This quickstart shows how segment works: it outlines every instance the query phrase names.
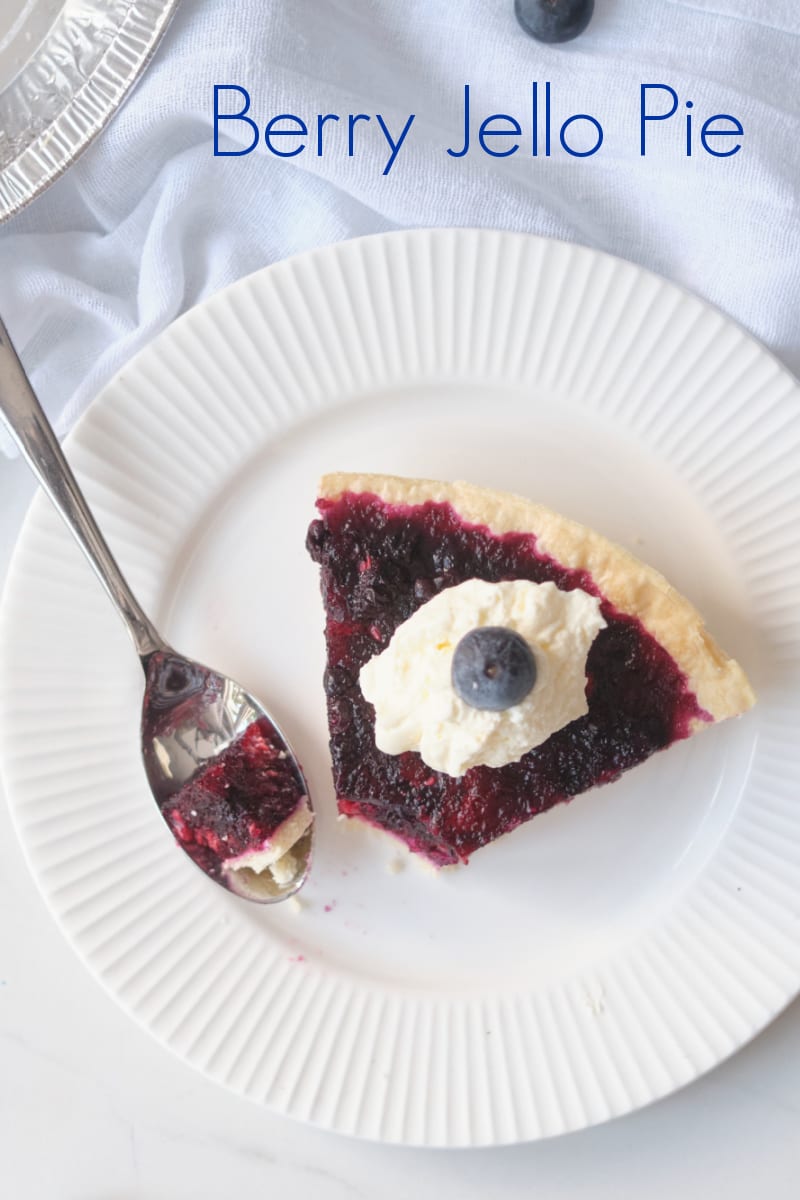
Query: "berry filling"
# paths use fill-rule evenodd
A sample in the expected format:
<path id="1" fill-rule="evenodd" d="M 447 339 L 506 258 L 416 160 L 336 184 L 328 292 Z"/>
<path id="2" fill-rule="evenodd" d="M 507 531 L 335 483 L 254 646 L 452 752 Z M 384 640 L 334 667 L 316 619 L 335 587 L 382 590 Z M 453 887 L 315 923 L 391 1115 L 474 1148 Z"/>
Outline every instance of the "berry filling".
<path id="1" fill-rule="evenodd" d="M 302 809 L 307 810 L 304 785 L 290 756 L 286 754 L 270 722 L 262 717 L 254 722 L 223 751 L 212 759 L 182 788 L 163 803 L 162 812 L 176 838 L 196 864 L 212 877 L 219 878 L 225 867 L 239 869 L 253 863 L 253 869 L 270 866 L 288 847 L 283 847 L 281 833 L 293 825 L 293 817 Z"/>
<path id="2" fill-rule="evenodd" d="M 611 781 L 672 742 L 689 736 L 696 720 L 711 720 L 698 704 L 677 664 L 635 617 L 622 613 L 603 597 L 587 572 L 568 569 L 539 551 L 533 533 L 494 534 L 486 527 L 464 523 L 450 504 L 430 502 L 413 507 L 387 504 L 372 494 L 344 493 L 339 499 L 318 501 L 321 517 L 310 526 L 306 548 L 320 566 L 328 656 L 325 680 L 334 780 L 340 812 L 382 827 L 439 866 L 465 861 L 477 849 L 543 811 L 594 786 Z M 397 627 L 435 593 L 473 578 L 494 582 L 515 579 L 554 583 L 565 592 L 577 588 L 599 597 L 606 625 L 593 642 L 587 661 L 587 714 L 561 729 L 516 762 L 497 768 L 476 766 L 458 778 L 431 770 L 413 750 L 394 756 L 378 751 L 374 737 L 374 711 L 359 687 L 359 670 L 372 656 L 385 648 Z"/>

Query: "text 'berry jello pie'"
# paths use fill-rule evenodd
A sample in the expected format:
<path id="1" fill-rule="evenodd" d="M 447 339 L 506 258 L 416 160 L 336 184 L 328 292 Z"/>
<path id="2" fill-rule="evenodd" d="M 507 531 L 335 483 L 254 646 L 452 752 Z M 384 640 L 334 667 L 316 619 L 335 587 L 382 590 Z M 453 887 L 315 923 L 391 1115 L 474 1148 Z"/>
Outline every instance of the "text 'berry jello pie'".
<path id="1" fill-rule="evenodd" d="M 714 643 L 697 611 L 660 574 L 590 529 L 517 496 L 467 485 L 376 475 L 331 474 L 321 480 L 318 517 L 308 531 L 308 551 L 319 565 L 326 618 L 327 665 L 325 679 L 334 779 L 340 811 L 391 832 L 438 866 L 465 861 L 475 850 L 558 803 L 613 779 L 653 754 L 711 724 L 746 711 L 755 699 L 743 669 Z"/>

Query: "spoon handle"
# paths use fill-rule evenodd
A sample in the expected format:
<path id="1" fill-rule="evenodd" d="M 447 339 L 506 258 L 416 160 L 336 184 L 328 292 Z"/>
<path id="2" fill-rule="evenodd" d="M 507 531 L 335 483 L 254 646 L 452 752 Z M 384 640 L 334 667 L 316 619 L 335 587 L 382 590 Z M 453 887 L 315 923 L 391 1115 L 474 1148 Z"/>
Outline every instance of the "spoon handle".
<path id="1" fill-rule="evenodd" d="M 0 417 L 39 481 L 75 537 L 129 630 L 138 654 L 143 658 L 166 645 L 138 603 L 106 543 L 62 451 L 55 434 L 32 388 L 3 323 L 0 318 Z"/>

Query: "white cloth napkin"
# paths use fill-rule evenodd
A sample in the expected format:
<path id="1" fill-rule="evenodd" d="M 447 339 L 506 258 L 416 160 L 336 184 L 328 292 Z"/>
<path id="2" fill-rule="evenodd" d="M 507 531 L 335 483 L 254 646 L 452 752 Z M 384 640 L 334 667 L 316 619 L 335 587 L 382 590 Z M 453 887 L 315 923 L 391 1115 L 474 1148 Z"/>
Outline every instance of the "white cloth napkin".
<path id="1" fill-rule="evenodd" d="M 793 369 L 800 370 L 800 249 L 798 199 L 800 180 L 800 4 L 795 0 L 597 0 L 594 21 L 582 38 L 562 47 L 541 46 L 519 31 L 508 0 L 190 0 L 184 1 L 146 77 L 108 128 L 67 174 L 0 231 L 0 309 L 50 415 L 65 432 L 104 382 L 175 316 L 232 280 L 287 255 L 338 239 L 402 226 L 473 225 L 539 232 L 605 249 L 659 271 L 712 301 L 760 337 Z M 278 113 L 294 113 L 312 127 L 309 149 L 294 157 L 276 158 L 259 145 L 248 157 L 213 157 L 213 84 L 246 86 L 260 127 Z M 685 153 L 683 116 L 652 126 L 648 156 L 639 156 L 640 84 L 667 84 L 692 104 L 695 130 L 714 113 L 732 113 L 743 125 L 742 150 L 728 159 Z M 604 127 L 605 143 L 593 158 L 530 157 L 531 82 L 550 82 L 555 126 L 575 112 L 592 113 Z M 525 128 L 515 156 L 492 159 L 474 148 L 460 159 L 445 152 L 461 145 L 464 84 L 469 83 L 476 117 L 512 113 Z M 389 150 L 375 116 L 380 113 L 395 136 L 413 111 L 416 117 L 388 175 L 382 174 Z M 315 155 L 314 122 L 325 112 L 342 116 L 325 127 L 331 139 L 322 157 Z M 221 133 L 222 149 L 248 144 L 249 128 L 230 121 Z M 372 114 L 355 128 L 353 157 L 347 154 L 348 113 Z M 668 100 L 667 93 L 651 93 L 653 107 Z"/>

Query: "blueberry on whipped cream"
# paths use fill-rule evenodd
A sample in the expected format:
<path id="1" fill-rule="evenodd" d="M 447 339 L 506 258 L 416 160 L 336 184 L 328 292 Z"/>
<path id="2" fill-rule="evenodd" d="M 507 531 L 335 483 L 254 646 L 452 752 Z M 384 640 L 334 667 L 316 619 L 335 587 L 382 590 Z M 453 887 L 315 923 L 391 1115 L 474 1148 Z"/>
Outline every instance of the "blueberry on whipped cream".
<path id="1" fill-rule="evenodd" d="M 537 583 L 527 580 L 489 582 L 473 578 L 439 593 L 420 607 L 396 629 L 388 646 L 364 665 L 359 675 L 362 694 L 375 708 L 375 741 L 381 751 L 395 755 L 414 749 L 432 769 L 457 777 L 478 765 L 501 767 L 516 761 L 566 725 L 586 714 L 586 658 L 596 635 L 605 627 L 600 600 L 578 588 L 563 592 L 553 582 Z"/>
<path id="2" fill-rule="evenodd" d="M 472 630 L 463 637 L 456 647 L 452 662 L 452 683 L 455 691 L 464 702 L 474 708 L 493 711 L 504 711 L 521 702 L 534 686 L 537 673 L 534 655 L 528 643 L 511 628 L 490 626 Z"/>

